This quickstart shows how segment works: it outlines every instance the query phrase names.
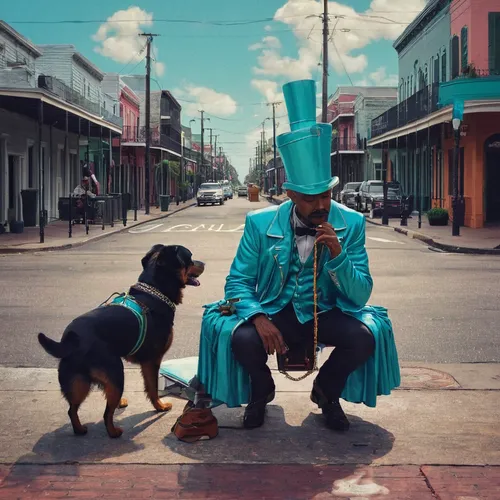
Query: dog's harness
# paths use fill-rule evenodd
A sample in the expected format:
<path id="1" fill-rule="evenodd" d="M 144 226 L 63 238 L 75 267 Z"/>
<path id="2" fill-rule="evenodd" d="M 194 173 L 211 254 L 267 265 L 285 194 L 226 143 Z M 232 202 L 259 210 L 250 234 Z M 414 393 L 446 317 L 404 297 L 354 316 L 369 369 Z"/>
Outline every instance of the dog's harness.
<path id="1" fill-rule="evenodd" d="M 139 335 L 137 341 L 132 350 L 128 353 L 126 357 L 131 356 L 137 353 L 144 343 L 146 337 L 147 325 L 147 307 L 139 303 L 136 298 L 126 293 L 114 293 L 104 302 L 99 307 L 119 306 L 124 307 L 132 312 L 138 321 L 139 325 Z M 138 282 L 132 288 L 142 291 L 154 296 L 167 304 L 175 312 L 176 306 L 171 300 L 152 286 Z"/>

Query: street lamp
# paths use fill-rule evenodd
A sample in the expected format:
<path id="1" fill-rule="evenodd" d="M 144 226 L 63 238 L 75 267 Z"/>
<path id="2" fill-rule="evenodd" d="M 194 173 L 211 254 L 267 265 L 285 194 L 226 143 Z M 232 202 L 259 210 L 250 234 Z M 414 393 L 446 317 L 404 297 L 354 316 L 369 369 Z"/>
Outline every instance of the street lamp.
<path id="1" fill-rule="evenodd" d="M 458 190 L 459 192 L 459 157 L 460 135 L 461 118 L 453 118 L 452 122 L 455 138 L 454 157 L 453 180 L 453 196 L 452 203 L 453 213 L 452 232 L 452 236 L 460 236 L 459 209 Z"/>

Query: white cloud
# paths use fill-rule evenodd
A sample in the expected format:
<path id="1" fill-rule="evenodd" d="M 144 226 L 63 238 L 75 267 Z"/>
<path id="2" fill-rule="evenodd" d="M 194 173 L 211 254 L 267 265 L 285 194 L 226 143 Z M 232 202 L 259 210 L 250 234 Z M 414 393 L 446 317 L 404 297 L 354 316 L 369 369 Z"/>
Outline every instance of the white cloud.
<path id="1" fill-rule="evenodd" d="M 281 42 L 277 37 L 273 36 L 267 36 L 262 39 L 262 42 L 253 44 L 249 46 L 249 51 L 253 51 L 261 49 L 274 49 L 276 50 L 281 48 L 282 46 Z"/>
<path id="2" fill-rule="evenodd" d="M 329 2 L 331 40 L 329 46 L 329 62 L 337 73 L 344 74 L 346 69 L 349 74 L 362 73 L 368 66 L 367 56 L 359 52 L 373 42 L 383 39 L 394 40 L 425 5 L 425 0 L 372 0 L 369 8 L 364 12 L 357 12 L 350 5 L 336 2 Z M 295 34 L 298 50 L 297 57 L 283 56 L 279 47 L 261 46 L 261 52 L 257 58 L 257 66 L 253 69 L 256 74 L 290 79 L 311 78 L 321 59 L 322 35 L 321 37 L 322 22 L 320 18 L 322 11 L 322 3 L 315 0 L 289 0 L 275 12 L 274 20 L 289 26 Z"/>
<path id="3" fill-rule="evenodd" d="M 220 116 L 229 116 L 235 114 L 237 110 L 237 103 L 230 95 L 218 92 L 213 89 L 201 86 L 187 85 L 186 88 L 173 90 L 173 94 L 182 101 L 183 115 L 185 113 L 189 116 L 198 116 L 201 109 L 208 113 Z M 183 99 L 193 102 L 183 102 Z"/>
<path id="4" fill-rule="evenodd" d="M 369 75 L 370 80 L 377 86 L 398 86 L 398 74 L 392 74 L 388 75 L 386 67 L 380 67 Z"/>
<path id="5" fill-rule="evenodd" d="M 115 61 L 124 64 L 129 62 L 136 63 L 142 60 L 145 54 L 144 46 L 146 41 L 144 37 L 136 36 L 145 29 L 144 28 L 151 27 L 153 23 L 153 14 L 145 11 L 138 7 L 134 6 L 124 10 L 119 10 L 109 17 L 106 22 L 101 25 L 98 30 L 92 37 L 99 45 L 94 50 L 98 53 Z M 159 77 L 165 73 L 165 64 L 157 60 L 153 60 L 153 69 Z M 158 58 L 158 49 L 154 47 L 153 54 L 156 59 Z"/>
<path id="6" fill-rule="evenodd" d="M 270 25 L 266 25 L 264 28 L 265 31 L 267 32 L 271 32 L 272 30 L 272 26 Z"/>
<path id="7" fill-rule="evenodd" d="M 387 68 L 382 66 L 375 71 L 370 73 L 363 78 L 355 82 L 355 85 L 360 86 L 381 86 L 398 87 L 398 74 L 387 74 Z"/>

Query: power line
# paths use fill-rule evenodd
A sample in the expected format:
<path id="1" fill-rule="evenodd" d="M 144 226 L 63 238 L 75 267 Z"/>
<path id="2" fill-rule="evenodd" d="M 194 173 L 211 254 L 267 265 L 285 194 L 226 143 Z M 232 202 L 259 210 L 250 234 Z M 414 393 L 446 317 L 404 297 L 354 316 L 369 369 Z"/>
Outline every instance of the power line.
<path id="1" fill-rule="evenodd" d="M 83 20 L 71 19 L 49 20 L 15 20 L 5 21 L 9 24 L 36 24 L 40 25 L 49 24 L 102 24 L 107 23 L 112 24 L 133 23 L 138 24 L 151 23 L 190 24 L 224 27 L 249 25 L 275 21 L 275 17 L 264 17 L 266 18 L 235 20 L 214 20 L 210 21 L 206 20 L 157 18 L 149 19 L 123 19 L 110 21 L 109 19 L 91 19 Z M 370 11 L 370 14 L 356 13 L 356 16 L 344 16 L 347 18 L 352 18 L 363 17 L 378 20 L 388 21 L 380 24 L 408 24 L 383 16 L 374 14 L 381 13 L 387 14 L 391 13 L 395 14 L 408 13 L 419 13 L 422 11 L 408 11 Z M 297 15 L 295 16 L 286 16 L 280 19 L 306 18 L 309 15 Z"/>

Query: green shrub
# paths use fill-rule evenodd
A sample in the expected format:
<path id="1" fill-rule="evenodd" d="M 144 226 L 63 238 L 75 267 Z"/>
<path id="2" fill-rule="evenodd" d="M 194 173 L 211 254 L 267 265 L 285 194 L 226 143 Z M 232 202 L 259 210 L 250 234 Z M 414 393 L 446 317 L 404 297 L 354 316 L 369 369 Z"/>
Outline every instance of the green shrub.
<path id="1" fill-rule="evenodd" d="M 449 215 L 447 210 L 443 208 L 436 207 L 431 209 L 427 212 L 427 215 L 428 219 L 439 219 L 448 218 Z"/>

